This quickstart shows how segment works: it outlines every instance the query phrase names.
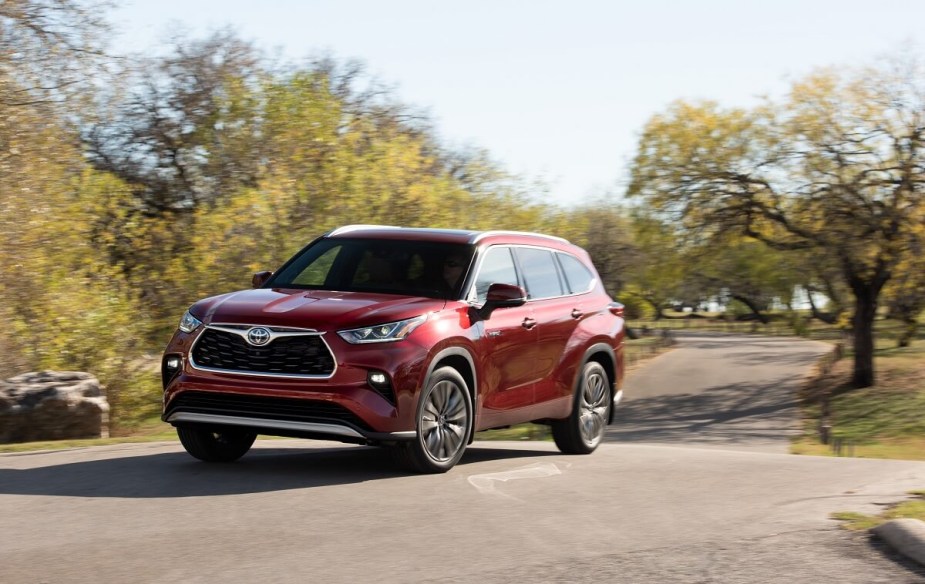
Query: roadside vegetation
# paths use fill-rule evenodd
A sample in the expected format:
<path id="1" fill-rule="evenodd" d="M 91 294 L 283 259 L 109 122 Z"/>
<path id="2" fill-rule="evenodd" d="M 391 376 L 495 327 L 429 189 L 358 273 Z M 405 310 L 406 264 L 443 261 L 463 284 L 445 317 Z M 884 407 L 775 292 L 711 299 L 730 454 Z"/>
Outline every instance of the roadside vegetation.
<path id="1" fill-rule="evenodd" d="M 892 519 L 909 518 L 925 521 L 925 490 L 916 490 L 908 493 L 914 498 L 889 507 L 882 513 L 875 515 L 869 515 L 853 512 L 838 512 L 832 514 L 832 518 L 843 521 L 843 527 L 857 531 L 867 531 Z"/>
<path id="2" fill-rule="evenodd" d="M 898 347 L 890 338 L 890 326 L 884 326 L 875 351 L 875 363 L 878 374 L 877 383 L 870 387 L 855 390 L 850 383 L 850 365 L 846 359 L 836 362 L 829 372 L 814 379 L 803 394 L 805 427 L 803 435 L 792 444 L 792 453 L 801 454 L 925 460 L 925 338 L 920 337 L 914 340 L 906 347 Z"/>

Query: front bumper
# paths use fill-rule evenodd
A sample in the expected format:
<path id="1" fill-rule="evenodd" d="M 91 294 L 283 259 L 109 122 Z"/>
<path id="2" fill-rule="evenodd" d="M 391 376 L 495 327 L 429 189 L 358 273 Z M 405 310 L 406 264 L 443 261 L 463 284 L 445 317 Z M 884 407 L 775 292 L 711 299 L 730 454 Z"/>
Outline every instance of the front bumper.
<path id="1" fill-rule="evenodd" d="M 198 334 L 178 332 L 167 347 L 163 362 L 164 371 L 163 420 L 174 425 L 234 426 L 250 428 L 259 434 L 330 439 L 361 443 L 370 443 L 411 439 L 415 436 L 414 410 L 427 356 L 426 349 L 412 342 L 390 343 L 379 345 L 349 345 L 333 335 L 328 342 L 337 362 L 333 373 L 327 378 L 270 375 L 208 369 L 190 361 L 189 356 Z M 370 381 L 371 372 L 383 373 L 390 382 L 385 390 Z"/>
<path id="2" fill-rule="evenodd" d="M 187 424 L 211 426 L 229 426 L 249 428 L 260 434 L 301 437 L 333 439 L 350 442 L 371 443 L 410 440 L 414 438 L 416 433 L 412 431 L 385 433 L 363 431 L 347 425 L 332 423 L 278 420 L 208 413 L 177 411 L 165 416 L 164 421 L 176 426 Z"/>

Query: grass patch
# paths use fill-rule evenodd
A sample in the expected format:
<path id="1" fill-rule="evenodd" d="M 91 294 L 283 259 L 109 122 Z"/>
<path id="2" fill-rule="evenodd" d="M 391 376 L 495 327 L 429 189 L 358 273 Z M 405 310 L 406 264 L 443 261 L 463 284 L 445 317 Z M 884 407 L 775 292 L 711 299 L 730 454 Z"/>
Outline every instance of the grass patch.
<path id="1" fill-rule="evenodd" d="M 914 498 L 889 507 L 886 511 L 878 515 L 868 515 L 851 512 L 840 512 L 831 514 L 833 518 L 844 522 L 842 526 L 850 530 L 863 531 L 868 530 L 893 519 L 910 518 L 925 521 L 925 491 L 910 491 Z"/>
<path id="2" fill-rule="evenodd" d="M 121 436 L 106 438 L 76 439 L 6 444 L 0 444 L 0 453 L 7 453 L 26 452 L 42 450 L 60 450 L 74 448 L 80 448 L 128 443 L 139 443 L 177 440 L 175 428 L 155 418 L 140 424 L 135 433 L 129 436 Z"/>
<path id="3" fill-rule="evenodd" d="M 925 339 L 916 340 L 909 347 L 899 348 L 888 338 L 879 338 L 876 345 L 875 366 L 877 383 L 870 388 L 852 389 L 850 383 L 853 364 L 850 355 L 835 364 L 828 374 L 813 381 L 804 393 L 804 415 L 806 422 L 804 434 L 791 445 L 794 454 L 843 455 L 862 457 L 925 460 Z M 820 443 L 818 430 L 826 399 L 828 403 L 831 441 L 829 445 Z"/>
<path id="4" fill-rule="evenodd" d="M 499 429 L 483 431 L 476 434 L 476 440 L 519 441 L 517 440 L 530 441 L 552 441 L 552 436 L 550 427 L 546 425 L 527 423 Z"/>
<path id="5" fill-rule="evenodd" d="M 840 455 L 850 457 L 892 459 L 901 460 L 925 460 L 925 438 L 917 438 L 915 439 L 886 439 L 882 442 L 874 442 L 862 444 L 850 443 L 842 444 Z M 791 454 L 821 456 L 838 456 L 839 454 L 832 445 L 821 444 L 816 437 L 802 437 L 791 443 Z"/>

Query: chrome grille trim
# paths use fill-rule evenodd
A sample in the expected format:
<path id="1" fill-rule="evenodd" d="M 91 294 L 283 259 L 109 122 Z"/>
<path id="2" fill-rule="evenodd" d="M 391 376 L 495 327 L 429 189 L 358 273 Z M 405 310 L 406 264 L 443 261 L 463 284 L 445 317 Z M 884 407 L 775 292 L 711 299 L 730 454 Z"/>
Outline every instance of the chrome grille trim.
<path id="1" fill-rule="evenodd" d="M 270 338 L 267 344 L 280 337 L 304 336 L 323 336 L 323 334 L 314 329 L 300 329 L 288 327 L 275 327 L 260 325 L 240 325 L 210 324 L 206 328 L 235 334 L 242 337 L 246 340 L 248 331 L 253 328 L 262 328 L 270 331 Z"/>
<path id="2" fill-rule="evenodd" d="M 337 359 L 324 337 L 325 332 L 320 332 L 314 329 L 303 329 L 291 327 L 278 327 L 262 325 L 248 324 L 213 323 L 205 326 L 192 344 L 188 354 L 189 363 L 194 370 L 232 375 L 268 377 L 282 379 L 305 379 L 320 380 L 333 378 L 337 371 Z M 330 356 L 332 363 L 332 368 L 330 374 L 302 374 L 228 369 L 211 367 L 197 363 L 195 359 L 196 348 L 203 337 L 210 329 L 240 336 L 246 344 L 249 344 L 247 340 L 247 332 L 254 327 L 264 328 L 270 332 L 270 340 L 262 347 L 267 347 L 278 338 L 305 336 L 318 338 Z"/>

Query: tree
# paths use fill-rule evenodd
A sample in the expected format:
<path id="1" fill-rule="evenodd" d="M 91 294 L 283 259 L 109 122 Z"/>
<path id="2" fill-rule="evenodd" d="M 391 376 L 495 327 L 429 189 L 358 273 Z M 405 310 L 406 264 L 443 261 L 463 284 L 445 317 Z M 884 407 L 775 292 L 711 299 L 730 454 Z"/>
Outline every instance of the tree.
<path id="1" fill-rule="evenodd" d="M 857 388 L 874 384 L 873 325 L 880 294 L 908 250 L 925 189 L 925 77 L 920 63 L 907 59 L 858 70 L 818 72 L 795 84 L 781 104 L 769 102 L 753 110 L 721 110 L 715 103 L 676 103 L 665 113 L 654 117 L 645 128 L 633 166 L 630 193 L 644 198 L 663 212 L 680 218 L 688 229 L 704 232 L 724 231 L 744 234 L 782 250 L 817 250 L 832 256 L 855 299 L 853 326 L 855 355 L 853 381 Z"/>
<path id="2" fill-rule="evenodd" d="M 813 249 L 803 253 L 798 253 L 795 258 L 793 252 L 788 253 L 791 269 L 794 273 L 799 275 L 799 284 L 806 293 L 813 318 L 817 319 L 830 325 L 838 322 L 842 314 L 848 309 L 851 293 L 842 277 L 838 262 L 821 249 Z M 825 312 L 815 302 L 818 295 L 824 296 L 826 300 Z"/>
<path id="3" fill-rule="evenodd" d="M 890 317 L 898 320 L 904 325 L 897 341 L 898 347 L 907 347 L 915 336 L 918 326 L 918 318 L 925 310 L 925 216 L 919 223 L 919 231 L 920 235 L 913 244 L 910 251 L 897 266 L 894 276 L 883 291 Z"/>
<path id="4" fill-rule="evenodd" d="M 776 300 L 788 304 L 799 281 L 799 274 L 790 268 L 783 253 L 770 248 L 762 242 L 738 236 L 715 237 L 707 244 L 688 253 L 688 278 L 699 284 L 696 288 L 717 299 L 733 299 L 746 306 L 757 319 L 766 325 L 769 321 L 767 313 Z"/>
<path id="5" fill-rule="evenodd" d="M 642 300 L 652 308 L 656 321 L 664 317 L 664 310 L 672 300 L 676 299 L 682 290 L 686 275 L 683 243 L 674 227 L 641 209 L 635 209 L 632 215 L 633 242 L 637 251 L 636 258 L 627 269 L 629 285 L 625 287 L 625 293 Z"/>
<path id="6" fill-rule="evenodd" d="M 122 82 L 128 85 L 127 96 L 115 91 L 110 92 L 108 110 L 101 113 L 101 123 L 84 124 L 83 137 L 91 161 L 98 169 L 112 173 L 134 186 L 148 214 L 161 215 L 188 212 L 203 203 L 212 203 L 242 186 L 253 186 L 262 158 L 259 122 L 259 89 L 264 73 L 259 64 L 259 54 L 253 46 L 227 31 L 220 31 L 203 40 L 177 39 L 166 57 L 131 62 L 121 76 Z"/>
<path id="7" fill-rule="evenodd" d="M 631 272 L 640 260 L 640 252 L 633 240 L 633 226 L 626 211 L 620 207 L 600 202 L 562 212 L 558 218 L 558 225 L 552 226 L 547 230 L 568 239 L 586 249 L 591 257 L 605 288 L 611 296 L 616 297 L 621 293 L 628 282 Z"/>
<path id="8" fill-rule="evenodd" d="M 103 40 L 109 27 L 102 15 L 106 2 L 79 2 L 72 0 L 4 0 L 0 5 L 0 115 L 7 116 L 3 109 L 65 102 L 82 93 L 88 77 L 88 69 L 100 67 L 104 55 Z"/>

